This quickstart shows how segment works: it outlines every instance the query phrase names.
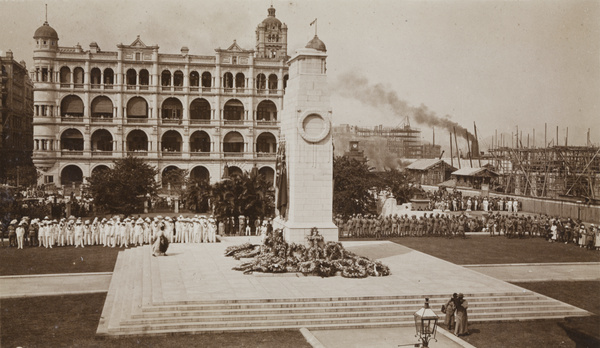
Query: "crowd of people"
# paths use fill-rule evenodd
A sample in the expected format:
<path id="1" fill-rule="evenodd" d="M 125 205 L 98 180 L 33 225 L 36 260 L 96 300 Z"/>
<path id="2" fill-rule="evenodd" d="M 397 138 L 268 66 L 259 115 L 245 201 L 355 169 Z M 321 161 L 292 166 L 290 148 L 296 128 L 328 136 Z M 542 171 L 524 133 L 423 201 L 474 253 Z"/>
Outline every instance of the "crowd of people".
<path id="1" fill-rule="evenodd" d="M 22 250 L 25 246 L 50 248 L 68 246 L 81 247 L 99 245 L 106 247 L 119 247 L 140 246 L 146 244 L 151 244 L 163 235 L 169 243 L 216 243 L 217 226 L 214 218 L 201 216 L 185 217 L 181 216 L 175 218 L 158 216 L 153 218 L 131 217 L 122 218 L 117 216 L 112 218 L 97 218 L 84 220 L 73 216 L 59 220 L 51 219 L 47 216 L 43 219 L 30 219 L 24 216 L 19 222 L 15 219 L 11 221 L 7 229 L 9 241 L 9 247 L 16 247 Z"/>
<path id="2" fill-rule="evenodd" d="M 454 214 L 440 212 L 425 213 L 418 217 L 414 215 L 410 216 L 406 214 L 401 216 L 396 215 L 380 216 L 355 214 L 346 219 L 340 215 L 336 217 L 335 222 L 339 229 L 339 235 L 346 237 L 370 238 L 413 237 L 465 237 L 465 232 L 485 232 L 493 236 L 498 236 L 502 235 L 508 238 L 540 237 L 546 238 L 550 242 L 556 242 L 573 243 L 585 248 L 595 250 L 600 250 L 600 228 L 594 224 L 587 226 L 580 221 L 575 221 L 571 218 L 563 219 L 546 215 L 503 214 L 491 212 L 478 217 L 468 215 L 464 213 Z"/>
<path id="3" fill-rule="evenodd" d="M 522 203 L 515 198 L 507 197 L 499 197 L 469 196 L 465 195 L 460 191 L 455 189 L 450 191 L 440 187 L 438 190 L 425 193 L 427 198 L 429 199 L 428 210 L 432 210 L 437 209 L 445 211 L 504 211 L 512 213 L 517 213 L 522 210 Z"/>

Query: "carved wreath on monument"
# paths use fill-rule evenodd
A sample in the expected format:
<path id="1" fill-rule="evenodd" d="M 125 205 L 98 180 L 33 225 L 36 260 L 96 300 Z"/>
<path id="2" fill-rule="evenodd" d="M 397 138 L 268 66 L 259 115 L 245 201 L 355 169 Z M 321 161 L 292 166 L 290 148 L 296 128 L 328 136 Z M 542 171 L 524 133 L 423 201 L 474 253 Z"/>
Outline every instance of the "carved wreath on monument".
<path id="1" fill-rule="evenodd" d="M 263 245 L 255 245 L 247 243 L 241 245 L 228 247 L 225 251 L 225 256 L 231 256 L 237 259 L 244 258 L 253 258 L 233 268 L 248 274 L 255 272 L 271 273 L 300 272 L 306 275 L 315 275 L 323 277 L 338 275 L 349 278 L 363 278 L 369 276 L 386 276 L 390 274 L 389 267 L 378 261 L 374 261 L 368 258 L 357 255 L 345 249 L 340 242 L 325 242 L 322 235 L 320 235 L 316 227 L 312 227 L 310 236 L 307 236 L 308 246 L 294 243 L 289 244 L 284 240 L 282 230 L 278 229 L 267 235 Z"/>
<path id="2" fill-rule="evenodd" d="M 329 134 L 331 127 L 331 123 L 329 119 L 317 113 L 313 112 L 308 112 L 303 116 L 299 118 L 298 125 L 298 130 L 300 134 L 303 139 L 310 143 L 316 143 L 321 141 L 326 138 Z"/>

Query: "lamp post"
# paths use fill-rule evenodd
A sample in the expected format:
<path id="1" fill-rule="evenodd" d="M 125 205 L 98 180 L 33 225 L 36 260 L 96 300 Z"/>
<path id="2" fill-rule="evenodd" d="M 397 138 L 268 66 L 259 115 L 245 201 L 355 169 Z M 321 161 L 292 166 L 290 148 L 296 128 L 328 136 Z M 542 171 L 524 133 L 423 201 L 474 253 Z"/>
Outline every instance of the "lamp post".
<path id="1" fill-rule="evenodd" d="M 437 329 L 437 322 L 439 318 L 435 313 L 429 306 L 429 299 L 425 297 L 424 307 L 420 309 L 414 313 L 415 326 L 416 330 L 416 335 L 422 343 L 422 347 L 429 347 L 429 341 L 433 339 L 437 341 L 435 338 Z"/>

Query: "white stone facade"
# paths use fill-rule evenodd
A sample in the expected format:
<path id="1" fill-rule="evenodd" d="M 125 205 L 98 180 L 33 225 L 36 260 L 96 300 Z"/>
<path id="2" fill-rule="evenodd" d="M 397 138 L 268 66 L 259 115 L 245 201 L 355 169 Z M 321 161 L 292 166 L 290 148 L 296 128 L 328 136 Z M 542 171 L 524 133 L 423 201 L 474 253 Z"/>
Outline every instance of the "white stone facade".
<path id="1" fill-rule="evenodd" d="M 59 47 L 57 33 L 46 23 L 35 32 L 36 47 L 31 75 L 34 85 L 34 164 L 43 172 L 40 182 L 61 185 L 80 184 L 96 168 L 111 166 L 112 160 L 130 155 L 143 157 L 162 172 L 170 166 L 186 169 L 194 176 L 208 179 L 212 182 L 221 180 L 225 163 L 232 170 L 250 171 L 254 165 L 271 179 L 274 175 L 275 157 L 280 125 L 279 115 L 282 110 L 288 72 L 287 63 L 287 27 L 275 18 L 275 10 L 271 7 L 268 18 L 257 26 L 257 49 L 268 50 L 260 54 L 240 48 L 235 41 L 226 49 L 216 49 L 213 56 L 188 55 L 189 49 L 184 46 L 178 54 L 159 53 L 159 47 L 145 45 L 139 37 L 129 45 L 118 44 L 116 51 L 103 51 L 93 41 L 85 51 L 81 46 Z"/>

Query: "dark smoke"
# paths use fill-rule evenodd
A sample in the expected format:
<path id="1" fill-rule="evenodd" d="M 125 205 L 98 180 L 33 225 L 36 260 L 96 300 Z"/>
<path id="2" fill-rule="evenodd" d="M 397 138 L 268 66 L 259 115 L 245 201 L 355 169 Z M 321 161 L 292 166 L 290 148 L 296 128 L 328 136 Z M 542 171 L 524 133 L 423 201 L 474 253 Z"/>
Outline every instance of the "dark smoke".
<path id="1" fill-rule="evenodd" d="M 411 106 L 405 101 L 399 98 L 395 91 L 387 87 L 380 83 L 374 84 L 370 84 L 367 78 L 363 76 L 358 76 L 353 73 L 346 73 L 341 76 L 334 91 L 342 96 L 358 100 L 365 104 L 376 108 L 382 110 L 389 108 L 397 116 L 402 119 L 406 116 L 411 117 L 415 122 L 429 126 L 442 128 L 452 132 L 456 131 L 457 135 L 474 142 L 476 138 L 468 130 L 457 123 L 449 119 L 450 116 L 440 117 L 435 113 L 422 104 L 418 107 Z"/>

